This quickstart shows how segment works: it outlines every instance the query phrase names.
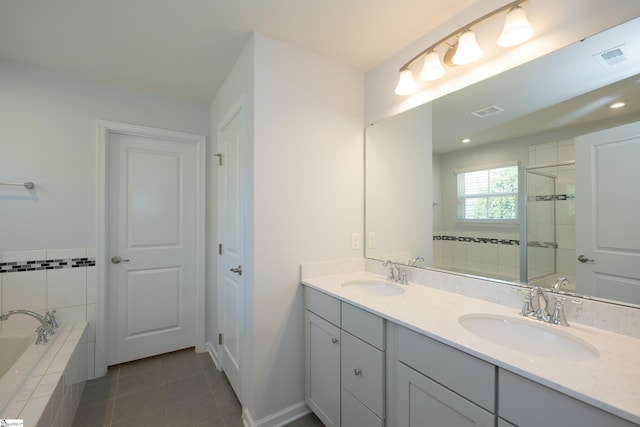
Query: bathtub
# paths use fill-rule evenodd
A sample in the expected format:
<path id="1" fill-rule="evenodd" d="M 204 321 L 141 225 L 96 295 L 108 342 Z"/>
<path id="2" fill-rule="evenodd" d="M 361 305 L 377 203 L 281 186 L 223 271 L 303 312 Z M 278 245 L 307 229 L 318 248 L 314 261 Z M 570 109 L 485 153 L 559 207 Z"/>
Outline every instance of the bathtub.
<path id="1" fill-rule="evenodd" d="M 23 419 L 25 427 L 67 426 L 71 425 L 87 376 L 87 323 L 68 323 L 61 326 L 46 344 L 35 345 L 36 335 L 21 335 L 0 333 L 0 419 Z"/>

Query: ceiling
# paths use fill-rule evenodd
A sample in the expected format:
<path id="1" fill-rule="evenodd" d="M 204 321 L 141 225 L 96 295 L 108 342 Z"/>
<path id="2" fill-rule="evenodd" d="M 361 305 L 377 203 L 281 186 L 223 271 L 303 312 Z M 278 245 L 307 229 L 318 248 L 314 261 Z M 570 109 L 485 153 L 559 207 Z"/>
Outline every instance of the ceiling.
<path id="1" fill-rule="evenodd" d="M 602 128 L 637 121 L 640 115 L 640 17 L 503 73 L 433 101 L 433 136 L 434 152 L 444 152 L 475 147 L 482 144 L 512 140 L 527 140 L 531 143 L 548 140 L 550 135 L 559 139 L 596 131 Z M 594 57 L 603 52 L 623 45 L 625 60 L 611 66 L 605 66 Z M 503 108 L 503 112 L 483 118 L 474 117 L 471 112 L 494 105 Z M 612 110 L 607 106 L 618 100 L 628 101 L 628 106 L 618 110 Z M 470 137 L 473 141 L 467 145 L 461 144 L 461 138 Z"/>
<path id="2" fill-rule="evenodd" d="M 82 77 L 206 103 L 211 102 L 249 38 L 253 30 L 365 72 L 373 68 L 435 27 L 451 18 L 478 0 L 315 0 L 1 0 L 0 5 L 0 59 L 71 73 Z"/>

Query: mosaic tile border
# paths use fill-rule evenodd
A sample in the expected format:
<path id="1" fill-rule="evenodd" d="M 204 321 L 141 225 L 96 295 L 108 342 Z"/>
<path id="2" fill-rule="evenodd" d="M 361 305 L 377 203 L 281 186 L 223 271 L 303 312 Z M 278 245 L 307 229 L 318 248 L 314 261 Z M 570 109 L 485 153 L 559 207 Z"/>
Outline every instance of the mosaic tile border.
<path id="1" fill-rule="evenodd" d="M 17 262 L 0 262 L 0 274 L 5 273 L 31 271 L 48 270 L 67 268 L 74 268 L 95 266 L 95 257 L 83 257 L 81 258 L 53 259 L 21 261 Z"/>
<path id="2" fill-rule="evenodd" d="M 483 243 L 495 244 L 514 245 L 519 245 L 520 241 L 516 239 L 500 239 L 494 238 L 474 237 L 452 236 L 443 235 L 437 236 L 433 235 L 433 240 L 454 241 L 466 242 Z"/>

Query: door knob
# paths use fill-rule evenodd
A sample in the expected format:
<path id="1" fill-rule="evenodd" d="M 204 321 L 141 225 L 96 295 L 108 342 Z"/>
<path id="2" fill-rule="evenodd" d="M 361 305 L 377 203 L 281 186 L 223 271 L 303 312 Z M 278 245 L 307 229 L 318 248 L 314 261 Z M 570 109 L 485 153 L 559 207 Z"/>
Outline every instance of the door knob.
<path id="1" fill-rule="evenodd" d="M 119 256 L 114 256 L 112 257 L 111 258 L 111 262 L 114 264 L 118 264 L 122 262 L 128 262 L 131 260 L 127 259 L 123 259 Z"/>
<path id="2" fill-rule="evenodd" d="M 589 258 L 585 255 L 579 255 L 577 259 L 578 259 L 579 262 L 584 263 L 593 263 L 594 261 L 594 259 L 591 259 Z"/>
<path id="3" fill-rule="evenodd" d="M 241 276 L 242 274 L 242 267 L 240 264 L 239 266 L 234 268 L 230 268 L 230 271 L 237 274 Z"/>

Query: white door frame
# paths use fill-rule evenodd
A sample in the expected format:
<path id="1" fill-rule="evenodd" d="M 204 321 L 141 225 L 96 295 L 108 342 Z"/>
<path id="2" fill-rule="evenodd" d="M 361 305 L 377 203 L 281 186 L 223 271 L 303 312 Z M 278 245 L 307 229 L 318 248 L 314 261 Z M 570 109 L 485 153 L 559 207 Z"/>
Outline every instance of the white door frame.
<path id="1" fill-rule="evenodd" d="M 196 148 L 197 163 L 196 216 L 197 241 L 196 256 L 197 334 L 196 351 L 205 351 L 205 250 L 206 162 L 206 136 L 109 121 L 97 120 L 97 198 L 96 221 L 97 226 L 96 247 L 97 289 L 96 303 L 95 346 L 95 377 L 105 375 L 107 367 L 108 311 L 108 299 L 106 289 L 108 266 L 108 187 L 107 174 L 108 170 L 109 134 L 114 132 L 146 137 L 155 137 L 174 140 L 178 142 L 194 144 Z"/>

